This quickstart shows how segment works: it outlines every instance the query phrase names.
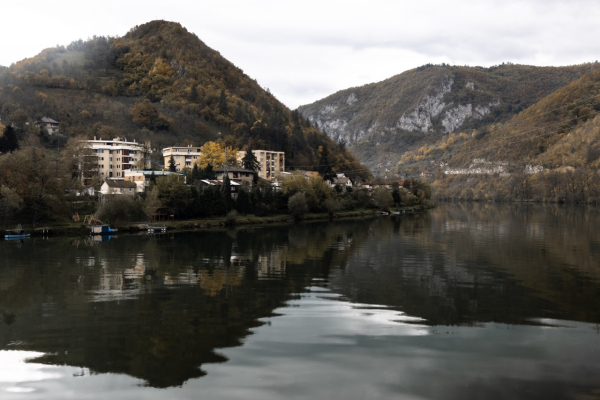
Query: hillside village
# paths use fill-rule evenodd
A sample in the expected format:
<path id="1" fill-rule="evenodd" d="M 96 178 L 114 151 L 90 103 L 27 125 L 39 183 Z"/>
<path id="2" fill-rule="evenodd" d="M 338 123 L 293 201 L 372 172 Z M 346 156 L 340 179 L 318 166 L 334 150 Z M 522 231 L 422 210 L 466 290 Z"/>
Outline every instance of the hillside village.
<path id="1" fill-rule="evenodd" d="M 150 141 L 140 142 L 123 137 L 103 138 L 71 137 L 59 154 L 54 149 L 32 144 L 30 135 L 16 135 L 12 124 L 4 128 L 0 141 L 14 136 L 17 140 L 11 148 L 3 147 L 0 157 L 0 221 L 5 227 L 10 223 L 29 221 L 34 225 L 39 222 L 50 223 L 70 218 L 77 222 L 83 214 L 94 216 L 92 220 L 113 224 L 129 221 L 156 221 L 230 215 L 257 215 L 288 214 L 297 219 L 302 219 L 305 213 L 326 212 L 332 217 L 337 211 L 363 209 L 388 211 L 392 208 L 430 204 L 431 190 L 419 181 L 366 181 L 337 172 L 327 165 L 317 165 L 317 171 L 294 168 L 286 164 L 286 152 L 251 148 L 240 149 L 227 145 L 222 141 L 208 141 L 201 145 L 171 146 L 156 150 Z M 60 132 L 60 122 L 48 117 L 31 124 L 51 136 Z M 19 163 L 19 174 L 10 173 L 11 166 Z"/>

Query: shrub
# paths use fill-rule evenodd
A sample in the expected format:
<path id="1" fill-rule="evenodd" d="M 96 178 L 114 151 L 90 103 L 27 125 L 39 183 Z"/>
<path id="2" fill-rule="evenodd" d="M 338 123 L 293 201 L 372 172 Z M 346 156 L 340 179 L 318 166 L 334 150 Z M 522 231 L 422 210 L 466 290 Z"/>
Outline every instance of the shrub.
<path id="1" fill-rule="evenodd" d="M 294 218 L 296 220 L 301 220 L 304 215 L 308 210 L 308 207 L 304 193 L 298 192 L 289 198 L 288 203 L 288 209 L 290 213 Z"/>

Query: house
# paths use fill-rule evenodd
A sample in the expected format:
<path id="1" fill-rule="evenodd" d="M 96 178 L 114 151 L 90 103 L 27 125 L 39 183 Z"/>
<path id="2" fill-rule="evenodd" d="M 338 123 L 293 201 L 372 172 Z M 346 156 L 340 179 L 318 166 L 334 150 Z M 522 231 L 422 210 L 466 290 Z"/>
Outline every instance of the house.
<path id="1" fill-rule="evenodd" d="M 137 186 L 136 192 L 140 193 L 144 192 L 149 185 L 153 178 L 156 178 L 170 175 L 175 174 L 181 177 L 181 181 L 186 185 L 186 175 L 181 173 L 173 172 L 169 171 L 137 170 L 124 170 L 124 180 L 127 181 L 134 182 Z"/>
<path id="2" fill-rule="evenodd" d="M 353 184 L 350 178 L 343 176 L 345 177 L 337 177 L 333 178 L 332 182 L 332 186 L 335 187 L 336 185 L 340 185 L 342 187 L 348 188 L 352 188 Z"/>
<path id="3" fill-rule="evenodd" d="M 303 171 L 304 175 L 307 179 L 311 177 L 318 177 L 319 175 L 320 174 L 316 171 Z"/>
<path id="4" fill-rule="evenodd" d="M 162 149 L 162 154 L 164 162 L 164 168 L 169 169 L 170 160 L 172 156 L 174 161 L 176 171 L 180 171 L 185 168 L 192 169 L 195 162 L 201 155 L 200 147 L 193 147 L 191 144 L 186 147 L 170 147 Z"/>
<path id="5" fill-rule="evenodd" d="M 230 180 L 230 188 L 231 198 L 236 199 L 238 195 L 240 189 L 242 185 L 239 183 L 232 180 Z M 205 187 L 208 186 L 217 186 L 221 188 L 223 184 L 223 180 L 211 180 L 205 179 L 207 180 L 202 180 L 200 181 L 200 185 Z"/>
<path id="6" fill-rule="evenodd" d="M 136 192 L 137 186 L 134 182 L 122 180 L 112 179 L 106 179 L 102 185 L 99 193 L 103 196 L 114 194 L 124 194 L 133 196 Z"/>
<path id="7" fill-rule="evenodd" d="M 223 180 L 226 174 L 229 178 L 231 182 L 235 182 L 245 187 L 252 187 L 254 178 L 256 172 L 242 168 L 236 167 L 219 167 L 214 170 L 215 175 L 218 180 Z"/>
<path id="8" fill-rule="evenodd" d="M 53 135 L 53 134 L 58 132 L 59 128 L 59 122 L 47 117 L 44 117 L 39 121 L 37 123 L 41 128 L 46 129 L 46 130 L 49 135 Z"/>

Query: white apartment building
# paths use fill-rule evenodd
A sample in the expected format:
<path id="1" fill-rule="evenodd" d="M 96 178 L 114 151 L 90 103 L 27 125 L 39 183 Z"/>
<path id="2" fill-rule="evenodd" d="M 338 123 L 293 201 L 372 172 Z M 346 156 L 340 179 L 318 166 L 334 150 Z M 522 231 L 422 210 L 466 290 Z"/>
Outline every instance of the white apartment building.
<path id="1" fill-rule="evenodd" d="M 260 167 L 258 174 L 259 177 L 264 179 L 271 180 L 275 179 L 276 175 L 282 172 L 285 172 L 285 153 L 283 152 L 262 150 L 252 150 L 259 163 Z M 238 151 L 238 161 L 241 162 L 246 153 L 245 151 Z"/>
<path id="2" fill-rule="evenodd" d="M 97 157 L 98 169 L 98 175 L 102 178 L 123 178 L 125 170 L 135 169 L 144 158 L 144 154 L 145 146 L 134 141 L 130 143 L 123 138 L 115 138 L 111 140 L 95 139 L 83 141 L 93 151 L 93 155 Z M 142 167 L 149 168 L 151 163 L 148 158 L 146 165 Z M 149 149 L 149 144 L 145 147 Z"/>
<path id="3" fill-rule="evenodd" d="M 198 159 L 201 156 L 200 147 L 194 147 L 190 145 L 186 147 L 172 147 L 164 148 L 162 151 L 164 162 L 164 167 L 166 170 L 169 169 L 169 163 L 172 155 L 174 160 L 176 171 L 180 171 L 185 168 L 193 168 L 194 161 Z"/>

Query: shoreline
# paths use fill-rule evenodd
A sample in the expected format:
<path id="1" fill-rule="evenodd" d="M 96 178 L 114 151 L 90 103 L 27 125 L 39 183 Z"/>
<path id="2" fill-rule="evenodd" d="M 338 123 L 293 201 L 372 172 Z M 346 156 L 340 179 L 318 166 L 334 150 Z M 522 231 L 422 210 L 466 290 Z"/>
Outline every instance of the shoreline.
<path id="1" fill-rule="evenodd" d="M 118 224 L 114 226 L 118 233 L 135 233 L 147 230 L 147 225 L 158 226 L 165 226 L 168 231 L 200 230 L 244 226 L 286 223 L 295 223 L 294 218 L 287 214 L 280 214 L 271 216 L 259 217 L 252 215 L 239 215 L 232 221 L 225 216 L 208 218 L 184 220 L 162 221 L 150 223 L 146 222 L 141 222 Z M 90 236 L 90 226 L 79 223 L 72 223 L 68 224 L 49 224 L 43 227 L 34 228 L 24 224 L 23 229 L 30 233 L 31 237 L 64 236 Z M 372 217 L 378 216 L 379 210 L 362 209 L 353 211 L 343 211 L 335 213 L 332 218 L 326 213 L 307 213 L 300 222 L 334 220 L 352 218 Z M 405 213 L 399 215 L 410 215 L 422 213 L 434 207 L 419 206 L 405 207 L 397 210 Z M 4 240 L 4 234 L 8 233 L 11 229 L 3 229 L 0 240 Z"/>

